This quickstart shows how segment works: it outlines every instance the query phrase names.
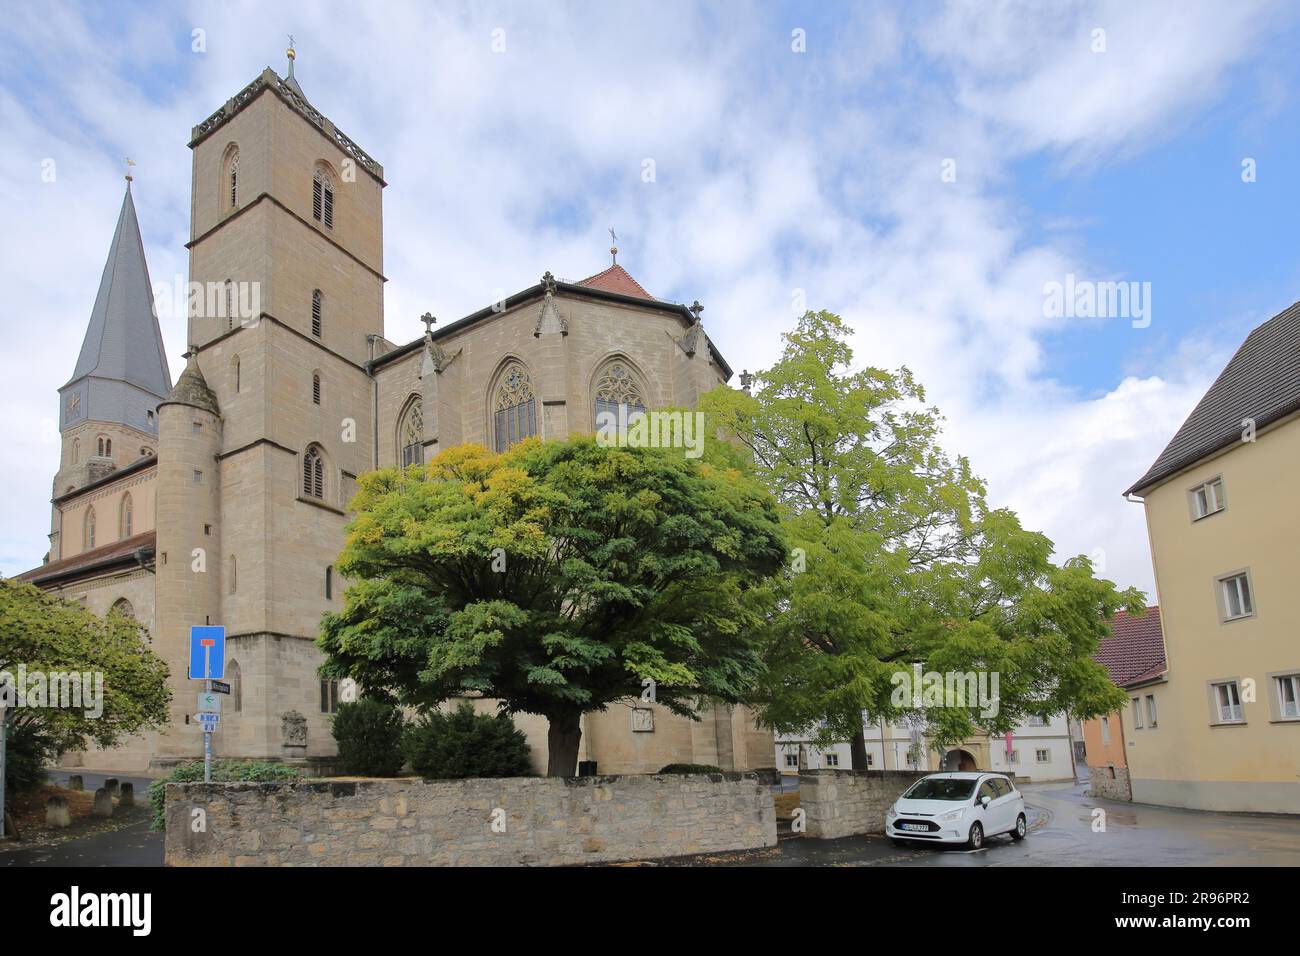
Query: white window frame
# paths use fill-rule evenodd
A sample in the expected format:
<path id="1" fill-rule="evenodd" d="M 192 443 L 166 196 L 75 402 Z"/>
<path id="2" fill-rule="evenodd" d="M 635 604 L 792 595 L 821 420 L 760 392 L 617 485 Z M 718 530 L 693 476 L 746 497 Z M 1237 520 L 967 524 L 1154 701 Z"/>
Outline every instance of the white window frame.
<path id="1" fill-rule="evenodd" d="M 826 767 L 839 767 L 839 755 L 836 753 L 829 753 L 822 754 Z"/>
<path id="2" fill-rule="evenodd" d="M 1143 717 L 1142 713 L 1140 697 L 1131 697 L 1132 709 L 1132 717 L 1135 730 L 1139 730 L 1144 729 Z"/>
<path id="3" fill-rule="evenodd" d="M 1156 729 L 1158 726 L 1158 719 L 1157 708 L 1154 694 L 1147 694 L 1145 697 L 1147 724 L 1149 729 Z"/>
<path id="4" fill-rule="evenodd" d="M 1196 486 L 1189 490 L 1190 505 L 1193 522 L 1198 521 L 1226 510 L 1226 499 L 1222 475 L 1218 475 Z"/>
<path id="5" fill-rule="evenodd" d="M 1274 689 L 1275 719 L 1279 721 L 1300 721 L 1300 672 L 1269 674 Z M 1290 704 L 1292 711 L 1288 712 L 1288 703 L 1285 696 L 1287 687 L 1291 687 L 1292 698 Z"/>
<path id="6" fill-rule="evenodd" d="M 1249 569 L 1240 569 L 1220 575 L 1216 578 L 1216 596 L 1222 624 L 1255 617 L 1257 613 L 1257 603 L 1255 597 L 1255 591 Z"/>
<path id="7" fill-rule="evenodd" d="M 1246 723 L 1240 695 L 1240 685 L 1237 679 L 1210 682 L 1212 712 L 1215 724 L 1242 724 Z M 1231 693 L 1224 695 L 1220 694 L 1220 689 L 1229 689 Z"/>
<path id="8" fill-rule="evenodd" d="M 1019 765 L 1019 753 L 1018 749 L 1013 749 L 1006 752 L 1006 757 L 1008 765 Z"/>
<path id="9" fill-rule="evenodd" d="M 1036 748 L 1035 752 L 1036 762 L 1040 764 L 1051 763 L 1051 758 L 1050 749 L 1044 748 Z"/>

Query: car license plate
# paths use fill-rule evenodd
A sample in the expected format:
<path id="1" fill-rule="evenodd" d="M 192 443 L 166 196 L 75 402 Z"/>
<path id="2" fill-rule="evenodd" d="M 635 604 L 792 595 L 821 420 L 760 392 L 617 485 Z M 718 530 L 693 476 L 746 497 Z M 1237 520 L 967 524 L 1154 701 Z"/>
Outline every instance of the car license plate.
<path id="1" fill-rule="evenodd" d="M 927 825 L 915 823 L 902 823 L 902 829 L 912 831 L 926 831 L 929 829 Z"/>

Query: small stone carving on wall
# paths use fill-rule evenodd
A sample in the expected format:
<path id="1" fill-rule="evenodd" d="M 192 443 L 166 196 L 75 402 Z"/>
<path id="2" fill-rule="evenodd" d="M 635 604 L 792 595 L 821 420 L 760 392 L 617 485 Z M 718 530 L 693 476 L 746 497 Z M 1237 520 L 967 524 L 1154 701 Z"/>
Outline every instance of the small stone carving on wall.
<path id="1" fill-rule="evenodd" d="M 282 752 L 285 757 L 296 757 L 305 756 L 307 740 L 307 722 L 305 716 L 296 710 L 292 710 L 281 714 Z"/>
<path id="2" fill-rule="evenodd" d="M 648 708 L 633 708 L 631 712 L 631 728 L 633 732 L 654 732 L 654 715 L 652 710 Z"/>

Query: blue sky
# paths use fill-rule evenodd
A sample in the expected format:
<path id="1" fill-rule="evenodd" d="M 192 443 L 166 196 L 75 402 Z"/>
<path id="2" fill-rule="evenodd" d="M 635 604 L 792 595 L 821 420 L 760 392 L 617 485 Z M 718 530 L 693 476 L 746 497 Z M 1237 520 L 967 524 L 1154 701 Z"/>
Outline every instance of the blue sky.
<path id="1" fill-rule="evenodd" d="M 1300 297 L 1290 226 L 1297 203 L 1296 13 L 1279 3 L 689 4 L 293 4 L 59 4 L 13 8 L 0 43 L 0 214 L 0 275 L 8 294 L 0 368 L 0 410 L 11 425 L 0 489 L 0 574 L 34 566 L 47 548 L 56 392 L 74 366 L 120 202 L 123 156 L 137 160 L 135 192 L 154 283 L 185 279 L 190 179 L 189 130 L 269 65 L 283 72 L 286 32 L 297 37 L 297 75 L 312 103 L 385 165 L 386 325 L 391 340 L 413 339 L 425 309 L 449 320 L 534 281 L 546 270 L 577 280 L 607 265 L 608 225 L 619 230 L 622 263 L 657 297 L 704 303 L 707 329 L 735 369 L 763 367 L 776 357 L 796 299 L 841 313 L 855 330 L 858 362 L 913 368 L 947 417 L 947 444 L 989 479 L 990 497 L 1054 539 L 1060 556 L 1091 553 L 1117 583 L 1153 589 L 1142 510 L 1119 495 L 1148 466 L 1249 329 Z M 1152 283 L 1152 325 L 1136 330 L 1127 319 L 1051 319 L 1043 315 L 1043 285 L 1065 277 Z M 181 317 L 161 316 L 174 375 L 185 343 Z M 1241 181 L 1244 158 L 1256 160 L 1257 182 Z M 44 160 L 56 161 L 56 181 L 41 182 Z M 794 30 L 804 30 L 806 52 L 791 49 Z M 955 161 L 955 182 L 941 179 L 944 161 Z"/>

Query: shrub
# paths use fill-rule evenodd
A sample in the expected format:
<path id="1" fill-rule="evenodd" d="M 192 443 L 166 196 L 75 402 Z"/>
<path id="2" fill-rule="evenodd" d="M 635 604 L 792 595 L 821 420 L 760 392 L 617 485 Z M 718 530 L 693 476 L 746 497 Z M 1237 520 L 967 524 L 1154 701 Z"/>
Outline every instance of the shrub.
<path id="1" fill-rule="evenodd" d="M 337 744 L 343 771 L 349 775 L 391 777 L 400 773 L 404 760 L 401 749 L 404 721 L 401 712 L 393 705 L 369 698 L 363 698 L 355 702 L 341 704 L 333 719 L 332 732 Z"/>
<path id="2" fill-rule="evenodd" d="M 14 724 L 7 733 L 4 785 L 8 794 L 20 794 L 32 792 L 41 787 L 46 781 L 45 765 L 58 756 L 58 748 L 39 723 L 27 724 Z"/>
<path id="3" fill-rule="evenodd" d="M 525 735 L 515 727 L 509 715 L 502 713 L 495 716 L 475 713 L 472 704 L 463 701 L 455 711 L 431 713 L 409 727 L 404 740 L 406 755 L 413 768 L 426 780 L 483 777 L 510 777 L 531 775 L 530 752 Z"/>
<path id="4" fill-rule="evenodd" d="M 212 765 L 211 780 L 215 782 L 259 782 L 296 781 L 302 779 L 302 773 L 294 767 L 276 763 L 234 760 L 215 760 Z M 183 783 L 202 782 L 204 778 L 204 765 L 201 760 L 175 767 L 168 776 L 150 784 L 149 795 L 152 817 L 151 830 L 161 830 L 165 829 L 165 784 L 170 783 Z"/>
<path id="5" fill-rule="evenodd" d="M 723 772 L 719 767 L 712 765 L 681 763 L 675 763 L 664 766 L 659 772 L 661 774 L 710 774 Z"/>

